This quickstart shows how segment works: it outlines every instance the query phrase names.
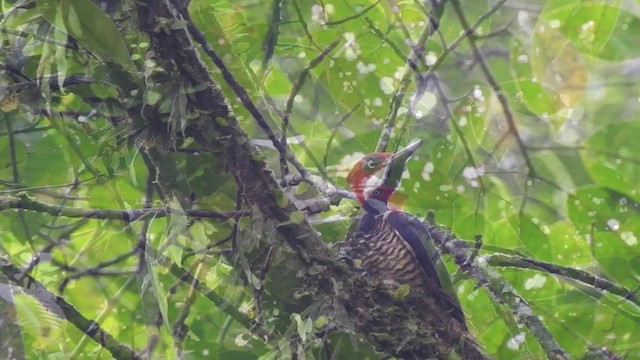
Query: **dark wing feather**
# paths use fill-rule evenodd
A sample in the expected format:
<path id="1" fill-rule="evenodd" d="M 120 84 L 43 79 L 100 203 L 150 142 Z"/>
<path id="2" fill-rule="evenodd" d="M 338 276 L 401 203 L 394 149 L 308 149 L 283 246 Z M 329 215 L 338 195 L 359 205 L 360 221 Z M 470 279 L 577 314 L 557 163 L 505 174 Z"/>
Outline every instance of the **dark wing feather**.
<path id="1" fill-rule="evenodd" d="M 370 212 L 365 212 L 358 224 L 358 231 L 367 234 L 371 233 L 374 230 L 376 222 L 376 215 Z"/>
<path id="2" fill-rule="evenodd" d="M 417 260 L 426 273 L 436 284 L 440 290 L 438 298 L 445 307 L 447 307 L 453 317 L 466 327 L 465 317 L 458 300 L 448 273 L 439 252 L 431 239 L 430 231 L 417 219 L 404 212 L 398 211 L 392 211 L 386 214 L 389 225 L 400 234 L 400 235 L 410 246 L 414 252 Z"/>

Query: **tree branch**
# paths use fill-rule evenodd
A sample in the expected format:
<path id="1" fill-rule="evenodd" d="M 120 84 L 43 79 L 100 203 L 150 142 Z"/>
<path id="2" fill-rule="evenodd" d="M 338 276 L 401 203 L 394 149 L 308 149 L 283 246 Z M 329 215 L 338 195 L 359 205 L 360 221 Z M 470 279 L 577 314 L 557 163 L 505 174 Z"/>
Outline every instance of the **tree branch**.
<path id="1" fill-rule="evenodd" d="M 50 214 L 56 216 L 60 216 L 72 218 L 83 218 L 100 219 L 121 220 L 127 222 L 133 222 L 148 217 L 160 218 L 165 217 L 171 214 L 199 218 L 227 219 L 236 218 L 247 215 L 247 211 L 238 211 L 222 212 L 202 210 L 187 210 L 171 208 L 149 208 L 125 210 L 93 209 L 88 209 L 48 204 L 29 197 L 26 193 L 22 193 L 17 196 L 0 196 L 0 211 L 4 211 L 12 209 L 21 209 Z"/>
<path id="2" fill-rule="evenodd" d="M 486 288 L 492 298 L 501 304 L 506 304 L 511 310 L 513 315 L 518 322 L 528 327 L 546 353 L 549 359 L 568 359 L 569 355 L 557 342 L 549 330 L 535 313 L 528 303 L 517 292 L 495 269 L 488 265 L 484 257 L 472 255 L 478 251 L 471 249 L 467 243 L 458 239 L 449 231 L 441 227 L 429 224 L 425 224 L 428 235 L 444 252 L 453 255 L 458 266 L 475 278 Z M 416 217 L 415 221 L 419 221 Z"/>
<path id="3" fill-rule="evenodd" d="M 336 40 L 328 46 L 315 58 L 301 71 L 298 78 L 294 83 L 287 101 L 285 107 L 284 115 L 282 121 L 283 122 L 281 132 L 282 132 L 281 143 L 288 148 L 286 134 L 289 124 L 289 120 L 293 109 L 294 101 L 299 92 L 304 84 L 312 69 L 319 65 L 326 56 L 339 44 L 339 40 Z M 282 174 L 283 179 L 288 175 L 288 171 L 285 161 L 284 154 L 281 154 Z M 322 168 L 318 167 L 322 174 L 326 178 L 326 174 Z"/>
<path id="4" fill-rule="evenodd" d="M 110 352 L 113 357 L 117 359 L 140 359 L 134 350 L 119 342 L 109 333 L 100 327 L 99 323 L 85 317 L 76 309 L 62 298 L 52 293 L 41 283 L 29 275 L 24 275 L 22 270 L 7 261 L 0 259 L 0 271 L 13 282 L 18 285 L 23 285 L 26 293 L 34 297 L 48 309 L 52 306 L 57 306 L 62 312 L 67 321 L 71 322 L 74 326 L 91 338 L 98 344 Z M 54 309 L 52 312 L 60 316 Z"/>
<path id="5" fill-rule="evenodd" d="M 192 22 L 186 8 L 178 10 L 183 19 L 187 20 L 188 31 L 195 41 L 201 45 L 204 51 L 221 71 L 225 80 L 233 90 L 246 108 L 254 118 L 260 127 L 267 135 L 272 142 L 274 146 L 288 161 L 292 163 L 303 176 L 307 176 L 308 172 L 297 159 L 277 137 L 265 119 L 251 99 L 247 92 L 237 81 L 222 60 L 207 41 L 203 34 Z M 177 14 L 173 14 L 175 17 Z"/>
<path id="6" fill-rule="evenodd" d="M 430 16 L 424 28 L 412 50 L 411 55 L 407 58 L 404 70 L 404 74 L 400 82 L 400 86 L 396 91 L 393 97 L 390 110 L 375 151 L 378 152 L 383 152 L 387 150 L 388 143 L 394 129 L 398 113 L 410 84 L 411 84 L 412 75 L 418 73 L 416 65 L 420 63 L 424 49 L 428 40 L 437 30 L 436 28 L 443 11 L 444 2 L 437 5 L 437 8 L 433 8 L 432 11 L 439 18 L 435 19 Z"/>
<path id="7" fill-rule="evenodd" d="M 640 296 L 633 291 L 602 277 L 600 277 L 583 270 L 562 266 L 524 257 L 505 254 L 484 255 L 487 262 L 493 266 L 510 267 L 529 269 L 540 271 L 579 281 L 585 284 L 621 297 L 640 306 Z"/>
<path id="8" fill-rule="evenodd" d="M 502 107 L 510 134 L 514 137 L 530 173 L 535 175 L 535 169 L 528 154 L 528 151 L 520 134 L 516 125 L 515 120 L 508 101 L 501 86 L 491 72 L 482 53 L 477 46 L 474 32 L 470 32 L 467 37 L 468 42 L 481 69 L 497 97 Z M 470 25 L 467 20 L 459 0 L 451 0 L 455 12 L 462 26 L 466 29 L 471 29 Z"/>

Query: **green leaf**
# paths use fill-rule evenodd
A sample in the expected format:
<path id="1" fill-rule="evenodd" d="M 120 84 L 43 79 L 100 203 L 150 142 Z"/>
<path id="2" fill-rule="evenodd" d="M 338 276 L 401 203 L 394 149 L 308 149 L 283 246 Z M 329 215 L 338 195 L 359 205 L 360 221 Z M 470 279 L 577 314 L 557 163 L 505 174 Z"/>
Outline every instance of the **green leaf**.
<path id="1" fill-rule="evenodd" d="M 303 212 L 299 211 L 295 211 L 291 213 L 290 218 L 290 222 L 294 224 L 298 224 L 304 221 L 305 217 L 305 215 Z"/>
<path id="2" fill-rule="evenodd" d="M 586 141 L 584 149 L 580 153 L 589 174 L 596 183 L 624 194 L 640 202 L 640 196 L 637 190 L 637 186 L 640 182 L 640 173 L 638 169 L 637 156 L 640 152 L 640 144 L 637 140 L 637 135 L 640 130 L 640 124 L 632 122 L 608 125 Z M 616 153 L 611 153 L 614 148 Z"/>
<path id="3" fill-rule="evenodd" d="M 393 294 L 393 297 L 398 300 L 402 300 L 406 298 L 409 294 L 411 289 L 411 286 L 407 284 L 402 284 L 396 288 Z"/>
<path id="4" fill-rule="evenodd" d="M 157 92 L 149 90 L 150 91 L 145 92 L 145 100 L 146 104 L 150 105 L 154 105 L 160 100 L 161 96 L 161 94 Z"/>
<path id="5" fill-rule="evenodd" d="M 539 218 L 532 217 L 527 214 L 523 214 L 519 215 L 515 214 L 509 217 L 509 220 L 528 252 L 538 259 L 547 261 L 551 260 L 551 253 L 549 244 L 549 240 L 546 234 L 548 231 L 545 227 L 546 225 L 540 222 Z"/>
<path id="6" fill-rule="evenodd" d="M 60 137 L 56 135 L 47 136 L 40 141 L 38 143 L 28 156 L 24 166 L 23 181 L 30 186 L 42 185 L 63 184 L 70 180 L 69 166 L 70 160 L 65 148 L 61 144 Z M 58 169 L 58 171 L 46 171 L 46 169 L 51 169 L 52 167 Z"/>
<path id="7" fill-rule="evenodd" d="M 636 41 L 637 39 L 636 34 L 640 33 L 640 19 L 636 14 L 621 9 L 614 29 L 608 39 L 598 53 L 598 57 L 609 60 L 621 60 L 637 58 L 640 54 L 640 49 L 637 45 Z"/>
<path id="8" fill-rule="evenodd" d="M 240 333 L 242 334 L 238 334 L 235 339 L 235 345 L 242 347 L 246 346 L 251 338 L 251 335 L 248 333 Z"/>
<path id="9" fill-rule="evenodd" d="M 104 61 L 110 60 L 116 63 L 129 72 L 133 73 L 137 70 L 131 58 L 126 44 L 121 34 L 111 19 L 94 2 L 87 0 L 36 0 L 37 8 L 45 19 L 59 30 L 70 35 L 98 58 Z"/>
<path id="10" fill-rule="evenodd" d="M 286 208 L 289 203 L 289 200 L 286 194 L 282 189 L 278 188 L 274 190 L 274 194 L 276 197 L 276 201 L 279 207 L 284 208 Z M 293 219 L 289 221 L 293 222 Z"/>
<path id="11" fill-rule="evenodd" d="M 316 275 L 326 270 L 327 268 L 327 266 L 321 265 L 314 263 L 309 269 L 309 275 Z"/>
<path id="12" fill-rule="evenodd" d="M 304 342 L 306 339 L 306 335 L 312 331 L 313 329 L 313 323 L 311 319 L 307 318 L 306 320 L 302 320 L 299 314 L 294 314 L 294 320 L 296 321 L 297 325 L 297 330 L 298 334 L 302 339 Z"/>
<path id="13" fill-rule="evenodd" d="M 613 32 L 616 27 L 620 10 L 620 0 L 600 2 L 577 2 L 548 11 L 543 12 L 542 19 L 546 20 L 547 29 L 557 28 L 581 51 L 591 55 L 607 57 L 607 53 L 602 51 L 606 44 L 610 39 Z"/>

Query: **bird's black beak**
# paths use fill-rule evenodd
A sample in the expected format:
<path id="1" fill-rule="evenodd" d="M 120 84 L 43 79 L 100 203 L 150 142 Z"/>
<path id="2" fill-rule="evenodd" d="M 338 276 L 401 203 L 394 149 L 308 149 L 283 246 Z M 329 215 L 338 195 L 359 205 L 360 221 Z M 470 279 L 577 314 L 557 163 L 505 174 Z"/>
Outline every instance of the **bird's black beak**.
<path id="1" fill-rule="evenodd" d="M 400 164 L 403 166 L 413 154 L 422 144 L 424 140 L 417 140 L 412 143 L 404 148 L 395 153 L 390 157 L 388 161 L 395 164 L 395 163 Z"/>
<path id="2" fill-rule="evenodd" d="M 422 144 L 423 140 L 418 140 L 411 143 L 411 144 L 391 155 L 387 161 L 383 177 L 383 185 L 395 189 L 398 187 L 407 162 L 409 159 Z"/>

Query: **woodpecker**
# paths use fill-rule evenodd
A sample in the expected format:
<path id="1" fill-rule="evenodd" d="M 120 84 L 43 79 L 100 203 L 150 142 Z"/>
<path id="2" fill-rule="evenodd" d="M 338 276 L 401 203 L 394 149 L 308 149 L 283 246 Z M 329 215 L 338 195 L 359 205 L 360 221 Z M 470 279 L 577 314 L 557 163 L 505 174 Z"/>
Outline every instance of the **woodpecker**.
<path id="1" fill-rule="evenodd" d="M 372 153 L 357 162 L 347 177 L 347 181 L 356 195 L 364 211 L 364 215 L 360 221 L 356 236 L 363 244 L 363 250 L 358 255 L 361 261 L 361 267 L 370 276 L 383 282 L 409 285 L 412 291 L 423 291 L 425 295 L 432 298 L 439 309 L 448 313 L 466 330 L 466 320 L 439 252 L 430 237 L 429 231 L 419 219 L 390 205 L 390 199 L 399 186 L 407 162 L 423 141 L 417 141 L 395 153 Z"/>

